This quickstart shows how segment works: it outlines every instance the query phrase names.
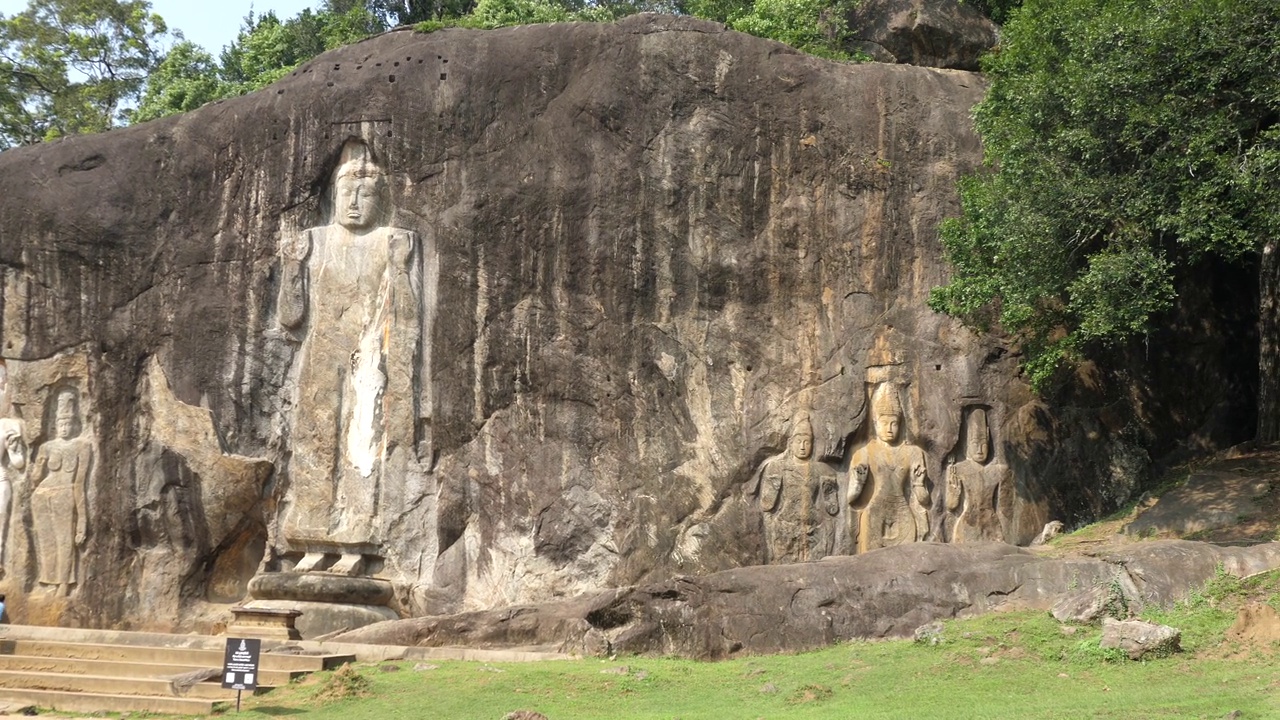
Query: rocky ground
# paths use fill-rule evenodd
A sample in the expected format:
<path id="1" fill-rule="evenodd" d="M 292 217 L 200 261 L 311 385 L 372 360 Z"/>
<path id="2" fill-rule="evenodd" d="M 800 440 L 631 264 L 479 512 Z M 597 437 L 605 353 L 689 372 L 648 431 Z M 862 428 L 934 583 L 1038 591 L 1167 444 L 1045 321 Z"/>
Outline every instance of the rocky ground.
<path id="1" fill-rule="evenodd" d="M 1280 540 L 1280 446 L 1256 447 L 1247 443 L 1202 461 L 1169 470 L 1162 486 L 1142 496 L 1138 501 L 1102 521 L 1063 536 L 1039 550 L 1050 555 L 1092 554 L 1103 548 L 1113 549 L 1149 539 L 1181 539 L 1231 545 L 1247 545 Z"/>

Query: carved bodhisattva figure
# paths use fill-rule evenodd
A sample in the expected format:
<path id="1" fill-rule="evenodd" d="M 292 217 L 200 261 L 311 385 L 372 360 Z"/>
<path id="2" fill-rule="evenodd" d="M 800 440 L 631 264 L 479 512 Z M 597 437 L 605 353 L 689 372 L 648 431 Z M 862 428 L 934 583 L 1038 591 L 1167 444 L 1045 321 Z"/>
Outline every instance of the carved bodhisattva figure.
<path id="1" fill-rule="evenodd" d="M 421 335 L 420 274 L 414 259 L 419 237 L 412 231 L 387 226 L 387 178 L 364 143 L 353 139 L 344 145 L 332 186 L 333 223 L 308 229 L 283 243 L 279 318 L 282 326 L 302 336 L 291 438 L 289 508 L 283 533 L 290 547 L 305 553 L 296 570 L 314 570 L 339 555 L 330 572 L 358 574 L 364 553 L 376 553 L 379 542 L 379 499 L 386 482 L 400 481 L 415 444 L 415 371 Z"/>
<path id="2" fill-rule="evenodd" d="M 793 425 L 787 453 L 765 461 L 758 474 L 753 489 L 758 495 L 763 518 L 768 562 L 777 564 L 814 560 L 832 554 L 835 536 L 835 516 L 839 513 L 838 484 L 834 470 L 824 463 L 813 460 L 813 431 L 808 416 L 800 416 Z"/>
<path id="3" fill-rule="evenodd" d="M 872 399 L 873 437 L 852 456 L 847 493 L 847 501 L 851 510 L 857 511 L 857 552 L 924 540 L 928 531 L 928 511 L 930 496 L 927 486 L 927 469 L 925 455 L 922 449 L 904 439 L 904 417 L 897 387 L 891 383 L 882 383 L 874 393 Z"/>
<path id="4" fill-rule="evenodd" d="M 77 582 L 77 560 L 87 534 L 87 501 L 86 488 L 93 461 L 92 444 L 82 436 L 78 392 L 71 388 L 63 388 L 54 395 L 55 406 L 52 437 L 41 444 L 36 453 L 32 483 L 31 508 L 37 558 L 37 578 L 39 583 L 63 594 L 69 594 L 72 585 Z"/>
<path id="5" fill-rule="evenodd" d="M 951 529 L 950 538 L 952 542 L 993 541 L 1003 542 L 1012 537 L 1010 529 L 1012 521 L 1014 497 L 1011 472 L 1007 466 L 993 461 L 990 434 L 986 409 L 977 406 L 971 410 L 965 423 L 965 458 L 948 466 L 946 473 L 946 506 L 949 513 L 956 516 Z"/>

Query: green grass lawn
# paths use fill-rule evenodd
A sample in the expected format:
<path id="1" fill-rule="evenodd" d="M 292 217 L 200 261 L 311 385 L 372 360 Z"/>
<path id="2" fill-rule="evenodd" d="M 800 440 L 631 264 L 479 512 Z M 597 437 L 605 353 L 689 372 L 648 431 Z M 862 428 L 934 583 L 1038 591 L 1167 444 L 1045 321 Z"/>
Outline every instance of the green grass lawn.
<path id="1" fill-rule="evenodd" d="M 355 666 L 355 680 L 321 672 L 306 682 L 246 700 L 245 717 L 290 717 L 343 720 L 430 718 L 496 720 L 517 709 L 537 710 L 552 720 L 635 718 L 938 718 L 942 719 L 1219 718 L 1238 709 L 1242 718 L 1280 718 L 1280 667 L 1275 648 L 1236 647 L 1224 638 L 1239 605 L 1249 599 L 1277 602 L 1280 576 L 1271 574 L 1243 582 L 1223 575 L 1174 609 L 1148 612 L 1145 616 L 1184 629 L 1183 653 L 1138 663 L 1098 649 L 1099 628 L 1084 625 L 1068 632 L 1044 612 L 1005 613 L 946 623 L 941 644 L 929 645 L 907 641 L 855 642 L 809 653 L 708 662 L 636 657 L 516 664 L 433 661 L 431 669 L 415 669 L 415 661 Z M 353 698 L 324 698 L 323 690 L 355 686 L 364 684 L 367 695 Z"/>

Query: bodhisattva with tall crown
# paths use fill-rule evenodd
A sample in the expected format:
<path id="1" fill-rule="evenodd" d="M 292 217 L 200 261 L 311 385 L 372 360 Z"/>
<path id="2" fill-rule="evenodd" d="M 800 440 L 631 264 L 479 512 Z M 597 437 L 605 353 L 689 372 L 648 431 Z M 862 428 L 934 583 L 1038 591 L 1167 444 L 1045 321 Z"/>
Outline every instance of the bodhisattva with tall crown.
<path id="1" fill-rule="evenodd" d="M 787 452 L 770 459 L 762 465 L 753 488 L 758 495 L 764 523 L 767 558 L 768 563 L 787 563 L 814 560 L 832 554 L 835 538 L 835 518 L 839 510 L 837 477 L 834 470 L 824 463 L 813 460 L 813 430 L 808 415 L 800 415 L 793 423 Z"/>
<path id="2" fill-rule="evenodd" d="M 851 460 L 847 499 L 850 510 L 856 512 L 856 552 L 925 540 L 929 528 L 928 513 L 930 494 L 927 485 L 927 465 L 923 450 L 905 439 L 904 416 L 897 386 L 892 383 L 881 383 L 873 393 L 871 407 L 873 434 L 866 443 L 855 452 Z"/>
<path id="3" fill-rule="evenodd" d="M 282 326 L 302 337 L 291 431 L 288 504 L 283 533 L 289 549 L 304 553 L 295 571 L 323 570 L 348 576 L 362 573 L 365 556 L 381 554 L 380 499 L 388 482 L 400 482 L 415 450 L 416 362 L 421 342 L 420 271 L 414 260 L 419 244 L 417 233 L 389 226 L 388 178 L 365 143 L 352 139 L 344 145 L 332 182 L 332 223 L 304 231 L 283 243 L 279 318 Z"/>
<path id="4" fill-rule="evenodd" d="M 950 535 L 951 542 L 993 541 L 1002 542 L 1012 538 L 1011 526 L 1013 518 L 1014 498 L 1012 474 L 1007 466 L 993 460 L 988 414 L 983 407 L 975 407 L 969 411 L 964 427 L 965 435 L 965 458 L 949 465 L 946 472 L 946 505 L 948 512 L 955 515 Z"/>
<path id="5" fill-rule="evenodd" d="M 79 409 L 79 394 L 74 388 L 64 387 L 54 395 L 53 436 L 41 444 L 35 454 L 31 508 L 37 559 L 37 578 L 40 584 L 65 595 L 77 581 L 77 566 L 79 551 L 85 542 L 87 531 L 87 482 L 92 468 L 93 452 L 90 442 L 81 435 L 82 427 Z"/>

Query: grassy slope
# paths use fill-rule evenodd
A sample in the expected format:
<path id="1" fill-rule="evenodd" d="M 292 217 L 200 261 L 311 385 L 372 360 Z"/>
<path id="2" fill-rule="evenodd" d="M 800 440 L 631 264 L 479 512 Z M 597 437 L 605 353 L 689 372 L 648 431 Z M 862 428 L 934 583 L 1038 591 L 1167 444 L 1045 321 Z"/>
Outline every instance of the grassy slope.
<path id="1" fill-rule="evenodd" d="M 1241 647 L 1224 637 L 1239 605 L 1250 599 L 1280 602 L 1280 573 L 1244 581 L 1222 576 L 1172 610 L 1149 612 L 1146 616 L 1184 629 L 1183 654 L 1135 663 L 1097 649 L 1098 628 L 1080 626 L 1071 634 L 1045 613 L 1009 613 L 946 623 L 943 643 L 928 646 L 907 641 L 857 642 L 801 655 L 758 657 L 715 663 L 643 658 L 519 664 L 438 663 L 436 669 L 414 670 L 414 663 L 402 663 L 399 670 L 362 665 L 357 672 L 369 681 L 368 697 L 323 701 L 316 693 L 335 682 L 330 674 L 247 701 L 245 716 L 356 720 L 404 717 L 495 720 L 516 709 L 538 710 L 553 720 L 635 718 L 998 718 L 1219 718 L 1236 709 L 1246 718 L 1280 717 L 1276 648 Z M 626 666 L 626 675 L 607 672 Z"/>

